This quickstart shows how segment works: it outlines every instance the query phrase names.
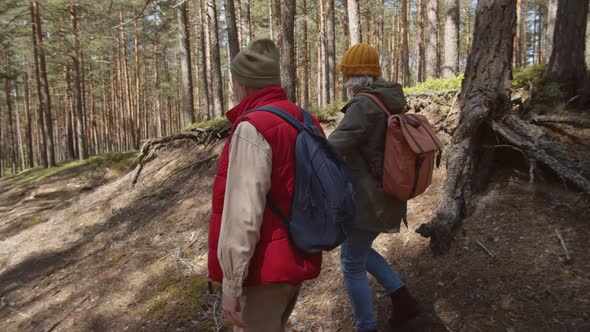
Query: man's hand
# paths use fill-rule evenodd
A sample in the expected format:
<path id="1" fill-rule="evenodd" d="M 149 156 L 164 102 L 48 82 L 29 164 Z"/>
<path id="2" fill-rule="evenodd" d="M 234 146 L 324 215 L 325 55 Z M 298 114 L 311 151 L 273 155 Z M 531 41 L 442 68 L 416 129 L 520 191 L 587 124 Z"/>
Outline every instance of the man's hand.
<path id="1" fill-rule="evenodd" d="M 228 296 L 224 294 L 222 296 L 222 307 L 223 311 L 226 315 L 231 323 L 236 326 L 242 328 L 246 327 L 245 323 L 240 318 L 238 313 L 241 312 L 240 298 L 238 297 Z"/>

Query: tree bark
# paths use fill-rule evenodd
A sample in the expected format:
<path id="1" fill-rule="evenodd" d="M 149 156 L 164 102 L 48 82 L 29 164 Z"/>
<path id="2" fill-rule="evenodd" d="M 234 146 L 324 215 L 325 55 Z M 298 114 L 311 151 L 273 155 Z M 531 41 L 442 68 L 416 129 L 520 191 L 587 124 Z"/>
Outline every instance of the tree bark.
<path id="1" fill-rule="evenodd" d="M 76 130 L 78 142 L 79 152 L 78 156 L 81 161 L 88 158 L 87 142 L 85 132 L 85 125 L 83 119 L 83 108 L 81 84 L 81 77 L 79 61 L 79 44 L 77 28 L 77 5 L 73 4 L 68 6 L 73 30 L 74 46 L 72 57 L 74 73 L 74 82 L 76 118 Z"/>
<path id="2" fill-rule="evenodd" d="M 225 0 L 225 14 L 227 27 L 228 41 L 229 52 L 230 56 L 230 60 L 234 58 L 238 53 L 240 49 L 240 46 L 238 30 L 236 23 L 235 9 L 233 0 Z"/>
<path id="3" fill-rule="evenodd" d="M 350 38 L 350 42 L 349 46 L 352 46 L 361 42 L 360 24 L 359 5 L 359 0 L 344 0 L 347 1 L 348 19 L 349 32 Z"/>
<path id="4" fill-rule="evenodd" d="M 15 103 L 16 107 L 15 108 L 16 132 L 17 138 L 17 144 L 19 156 L 20 166 L 21 170 L 25 170 L 27 167 L 25 156 L 25 148 L 23 140 L 22 130 L 21 113 L 18 102 L 19 96 L 18 89 L 18 85 L 15 85 L 15 96 L 17 101 Z"/>
<path id="5" fill-rule="evenodd" d="M 303 82 L 302 86 L 303 94 L 303 108 L 308 110 L 310 101 L 310 88 L 311 84 L 309 72 L 310 60 L 309 54 L 308 35 L 308 11 L 307 0 L 303 0 L 303 50 L 304 54 L 303 77 Z"/>
<path id="6" fill-rule="evenodd" d="M 203 111 L 206 115 L 205 117 L 209 120 L 211 119 L 210 108 L 209 80 L 208 76 L 209 72 L 207 68 L 207 55 L 206 51 L 207 47 L 207 38 L 205 32 L 205 17 L 202 11 L 202 6 L 199 4 L 197 7 L 197 15 L 198 21 L 196 25 L 197 29 L 196 33 L 199 39 L 198 56 L 198 64 L 200 68 L 199 73 L 199 78 L 202 87 L 203 109 L 199 111 L 200 115 Z"/>
<path id="7" fill-rule="evenodd" d="M 459 0 L 445 0 L 446 8 L 446 17 L 444 37 L 445 38 L 444 49 L 444 63 L 442 71 L 443 78 L 450 78 L 458 75 L 458 71 L 459 59 L 458 55 L 459 45 Z"/>
<path id="8" fill-rule="evenodd" d="M 126 35 L 124 27 L 123 15 L 122 10 L 119 11 L 120 25 L 120 46 L 122 59 L 124 84 L 125 96 L 125 104 L 127 120 L 126 120 L 128 129 L 126 130 L 127 134 L 127 144 L 126 148 L 129 149 L 136 142 L 135 135 L 135 130 L 133 130 L 134 125 L 133 116 L 132 100 L 131 85 L 128 60 L 127 49 Z"/>
<path id="9" fill-rule="evenodd" d="M 56 165 L 55 156 L 54 142 L 51 109 L 51 102 L 48 83 L 45 59 L 45 51 L 43 47 L 42 36 L 42 31 L 38 1 L 32 1 L 32 12 L 34 39 L 34 48 L 36 64 L 36 72 L 38 89 L 39 107 L 39 114 L 42 119 L 40 125 L 42 129 L 41 133 L 43 136 L 44 149 L 43 156 L 44 167 L 52 167 Z"/>
<path id="10" fill-rule="evenodd" d="M 245 7 L 246 13 L 246 26 L 248 30 L 248 38 L 247 43 L 249 44 L 254 38 L 255 33 L 254 32 L 254 27 L 252 23 L 251 12 L 251 7 L 250 2 L 252 0 L 244 0 Z"/>
<path id="11" fill-rule="evenodd" d="M 327 60 L 326 71 L 327 97 L 328 104 L 335 100 L 336 85 L 335 82 L 335 40 L 334 9 L 334 0 L 327 0 L 326 7 L 326 30 L 325 28 L 326 36 L 326 56 Z"/>
<path id="12" fill-rule="evenodd" d="M 295 54 L 295 46 L 294 29 L 296 10 L 296 0 L 283 0 L 282 20 L 282 44 L 280 61 L 281 59 L 281 69 L 283 86 L 289 99 L 294 102 L 296 101 L 296 89 L 297 73 Z"/>
<path id="13" fill-rule="evenodd" d="M 431 0 L 427 2 L 428 35 L 429 36 L 426 47 L 426 79 L 430 79 L 437 78 L 439 75 L 440 60 L 438 56 L 439 42 L 438 44 L 439 15 L 439 0 Z"/>
<path id="14" fill-rule="evenodd" d="M 17 165 L 16 142 L 13 121 L 12 89 L 11 84 L 11 78 L 10 65 L 9 52 L 7 48 L 3 48 L 2 52 L 3 64 L 5 72 L 4 74 L 5 78 L 5 92 L 6 102 L 8 114 L 8 133 L 9 137 L 8 141 L 10 162 L 11 168 L 11 174 L 15 175 L 17 171 Z"/>
<path id="15" fill-rule="evenodd" d="M 423 0 L 418 0 L 417 4 L 418 28 L 418 40 L 416 50 L 416 71 L 415 75 L 417 83 L 424 81 L 425 59 L 425 47 L 426 39 L 424 27 L 424 20 L 425 22 L 424 13 L 424 5 Z"/>
<path id="16" fill-rule="evenodd" d="M 521 37 L 522 39 L 521 32 L 521 28 L 523 19 L 522 12 L 522 0 L 517 0 L 516 8 L 517 26 L 513 44 L 514 51 L 513 54 L 513 66 L 522 66 L 522 48 Z M 552 1 L 558 1 L 554 0 Z"/>
<path id="17" fill-rule="evenodd" d="M 34 149 L 32 136 L 32 118 L 30 110 L 30 92 L 28 72 L 25 70 L 23 80 L 25 84 L 25 95 L 24 93 L 25 101 L 25 112 L 27 124 L 26 131 L 27 149 L 27 153 L 28 167 L 33 169 L 34 165 L 34 155 L 33 153 Z"/>
<path id="18" fill-rule="evenodd" d="M 218 25 L 216 4 L 216 0 L 208 0 L 207 6 L 208 12 L 208 17 L 210 24 L 209 34 L 211 62 L 211 81 L 213 96 L 213 117 L 215 118 L 223 116 L 225 107 L 224 106 L 222 77 L 221 70 L 220 54 L 218 32 Z"/>
<path id="19" fill-rule="evenodd" d="M 402 51 L 401 55 L 402 67 L 402 85 L 407 86 L 410 84 L 410 79 L 409 56 L 409 38 L 408 9 L 408 1 L 403 1 L 402 4 Z"/>
<path id="20" fill-rule="evenodd" d="M 134 55 L 135 77 L 135 127 L 134 125 L 135 133 L 134 149 L 139 149 L 141 138 L 141 111 L 146 107 L 142 103 L 142 96 L 140 72 L 141 67 L 139 58 L 138 25 L 138 13 L 134 8 Z M 94 124 L 94 112 L 91 110 L 91 123 L 92 133 L 94 133 L 96 128 Z M 92 87 L 93 83 L 92 79 L 90 79 L 91 89 L 91 99 L 93 99 Z M 93 104 L 91 100 L 91 109 Z M 187 34 L 188 32 L 188 26 L 187 28 Z M 92 74 L 91 69 L 90 72 Z"/>
<path id="21" fill-rule="evenodd" d="M 481 188 L 476 186 L 481 169 L 485 169 L 487 161 L 492 161 L 488 156 L 483 156 L 481 145 L 490 129 L 490 121 L 510 111 L 510 86 L 514 28 L 516 20 L 515 0 L 478 0 L 473 45 L 473 49 L 467 60 L 467 66 L 461 90 L 461 110 L 460 121 L 453 135 L 451 145 L 448 151 L 447 174 L 436 209 L 436 215 L 430 223 L 424 224 L 416 231 L 424 236 L 431 238 L 431 248 L 435 254 L 446 253 L 449 248 L 453 232 L 464 218 L 472 213 L 475 196 Z"/>
<path id="22" fill-rule="evenodd" d="M 176 8 L 178 22 L 180 62 L 181 70 L 182 91 L 183 119 L 182 127 L 185 127 L 195 122 L 194 107 L 194 98 L 192 72 L 192 68 L 190 40 L 189 18 L 188 15 L 188 4 L 185 0 L 181 5 Z"/>
<path id="23" fill-rule="evenodd" d="M 559 1 L 558 4 L 552 52 L 548 68 L 548 78 L 553 81 L 559 83 L 562 92 L 566 100 L 577 94 L 583 87 L 587 77 L 584 55 L 585 48 L 586 30 L 589 6 L 589 1 Z"/>
<path id="24" fill-rule="evenodd" d="M 243 44 L 243 31 L 242 26 L 243 28 L 242 19 L 242 7 L 241 0 L 236 0 L 235 2 L 236 16 L 236 21 L 237 27 L 238 51 L 242 48 Z"/>

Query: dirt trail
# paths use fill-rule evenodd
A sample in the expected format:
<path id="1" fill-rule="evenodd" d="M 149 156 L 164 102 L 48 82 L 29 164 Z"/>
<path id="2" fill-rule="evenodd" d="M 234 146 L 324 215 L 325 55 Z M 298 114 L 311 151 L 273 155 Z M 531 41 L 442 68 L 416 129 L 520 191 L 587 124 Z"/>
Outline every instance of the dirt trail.
<path id="1" fill-rule="evenodd" d="M 222 142 L 205 150 L 188 142 L 176 142 L 160 153 L 158 158 L 146 165 L 135 188 L 131 187 L 132 174 L 128 173 L 96 188 L 78 189 L 65 195 L 30 195 L 50 185 L 54 188 L 70 188 L 82 174 L 76 172 L 48 178 L 33 187 L 21 188 L 6 180 L 0 182 L 0 331 L 207 331 L 224 330 L 217 296 L 208 294 L 206 279 L 207 230 L 211 188 L 217 160 L 187 168 L 193 162 L 219 153 Z M 590 259 L 588 250 L 589 230 L 587 219 L 588 206 L 574 193 L 548 178 L 546 182 L 528 186 L 528 175 L 518 170 L 499 170 L 472 217 L 466 220 L 464 230 L 456 239 L 450 254 L 432 258 L 426 241 L 413 231 L 432 216 L 444 174 L 441 168 L 436 172 L 433 187 L 409 205 L 410 227 L 397 234 L 383 234 L 376 240 L 376 248 L 387 257 L 421 302 L 423 314 L 399 331 L 590 331 Z M 352 315 L 339 268 L 339 251 L 325 254 L 325 264 L 320 278 L 305 285 L 291 320 L 290 331 L 352 331 Z M 388 299 L 379 285 L 374 285 L 375 301 L 381 328 L 387 331 Z M 554 233 L 558 229 L 574 259 L 566 264 L 562 247 Z"/>

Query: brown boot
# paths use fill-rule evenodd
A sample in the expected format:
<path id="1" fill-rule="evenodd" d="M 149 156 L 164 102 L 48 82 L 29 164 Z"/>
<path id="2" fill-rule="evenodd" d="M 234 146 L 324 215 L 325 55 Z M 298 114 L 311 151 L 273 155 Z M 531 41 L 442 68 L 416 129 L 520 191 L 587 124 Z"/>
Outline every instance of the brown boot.
<path id="1" fill-rule="evenodd" d="M 418 308 L 416 299 L 412 296 L 406 286 L 402 286 L 402 287 L 390 295 L 392 302 L 392 314 L 390 319 L 390 323 L 392 327 L 396 327 L 400 325 L 404 322 L 416 316 L 418 312 Z"/>

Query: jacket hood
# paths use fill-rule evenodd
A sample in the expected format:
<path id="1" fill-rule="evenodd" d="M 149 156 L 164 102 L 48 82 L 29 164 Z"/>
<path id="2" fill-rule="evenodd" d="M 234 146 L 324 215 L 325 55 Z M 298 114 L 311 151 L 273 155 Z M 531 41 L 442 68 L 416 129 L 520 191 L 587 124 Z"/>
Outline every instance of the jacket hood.
<path id="1" fill-rule="evenodd" d="M 370 93 L 376 95 L 387 107 L 389 111 L 393 114 L 399 113 L 407 106 L 407 102 L 404 96 L 403 90 L 401 84 L 385 81 L 377 81 L 370 86 L 360 91 L 360 92 L 365 93 Z"/>

